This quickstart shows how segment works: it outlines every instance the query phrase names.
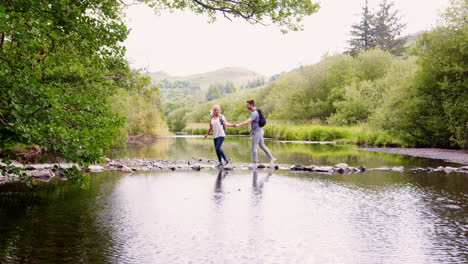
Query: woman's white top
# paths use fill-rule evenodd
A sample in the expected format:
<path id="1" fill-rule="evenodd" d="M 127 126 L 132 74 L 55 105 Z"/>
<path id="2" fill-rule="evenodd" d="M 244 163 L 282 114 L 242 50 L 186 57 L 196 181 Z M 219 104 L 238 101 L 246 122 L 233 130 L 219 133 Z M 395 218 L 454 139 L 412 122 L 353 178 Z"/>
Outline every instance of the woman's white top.
<path id="1" fill-rule="evenodd" d="M 211 125 L 213 133 L 213 137 L 215 138 L 220 137 L 225 137 L 225 132 L 221 123 L 220 118 L 221 114 L 218 118 L 213 117 L 211 120 Z M 222 115 L 223 122 L 226 122 L 226 119 Z"/>

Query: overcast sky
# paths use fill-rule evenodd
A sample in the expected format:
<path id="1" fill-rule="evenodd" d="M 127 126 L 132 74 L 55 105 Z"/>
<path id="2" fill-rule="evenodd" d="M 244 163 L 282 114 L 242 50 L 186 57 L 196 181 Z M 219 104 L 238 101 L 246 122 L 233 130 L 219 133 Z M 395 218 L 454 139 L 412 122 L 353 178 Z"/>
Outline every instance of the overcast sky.
<path id="1" fill-rule="evenodd" d="M 346 49 L 351 25 L 360 20 L 359 14 L 364 0 L 321 0 L 321 8 L 317 13 L 304 19 L 304 31 L 282 34 L 276 25 L 266 26 L 252 25 L 239 19 L 231 21 L 222 18 L 209 25 L 207 16 L 194 14 L 190 12 L 164 12 L 160 15 L 154 14 L 153 10 L 145 5 L 134 5 L 128 8 L 126 20 L 131 32 L 125 44 L 127 48 L 127 56 L 134 68 L 147 68 L 151 71 L 164 71 L 172 75 L 185 75 L 210 71 L 229 66 L 244 67 L 262 74 L 270 75 L 284 71 L 288 71 L 301 65 L 306 65 L 318 62 L 323 55 L 341 52 Z M 396 0 L 396 6 L 401 12 L 403 20 L 407 25 L 404 33 L 408 34 L 431 28 L 437 22 L 439 12 L 448 5 L 449 0 Z M 369 0 L 369 4 L 372 8 L 376 7 L 380 0 Z"/>

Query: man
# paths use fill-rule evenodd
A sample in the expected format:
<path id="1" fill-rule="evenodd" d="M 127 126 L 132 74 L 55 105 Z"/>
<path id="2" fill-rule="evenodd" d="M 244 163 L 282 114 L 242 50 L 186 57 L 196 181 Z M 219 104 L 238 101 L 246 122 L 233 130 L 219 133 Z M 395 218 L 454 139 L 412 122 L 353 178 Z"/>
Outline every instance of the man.
<path id="1" fill-rule="evenodd" d="M 270 160 L 270 164 L 273 165 L 276 160 L 273 156 L 268 148 L 264 144 L 264 137 L 263 139 L 264 133 L 263 128 L 259 124 L 260 116 L 255 106 L 255 101 L 250 99 L 247 103 L 247 107 L 251 112 L 250 118 L 243 122 L 233 126 L 236 127 L 251 124 L 252 143 L 252 147 L 253 161 L 254 167 L 256 167 L 258 162 L 258 156 L 257 145 L 263 150 Z"/>

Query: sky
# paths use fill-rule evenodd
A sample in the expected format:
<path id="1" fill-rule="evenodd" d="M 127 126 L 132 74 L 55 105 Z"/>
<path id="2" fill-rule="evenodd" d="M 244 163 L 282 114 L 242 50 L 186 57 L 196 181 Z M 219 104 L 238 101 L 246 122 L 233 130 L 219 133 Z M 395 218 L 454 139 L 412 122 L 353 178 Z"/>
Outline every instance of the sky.
<path id="1" fill-rule="evenodd" d="M 360 13 L 364 0 L 320 0 L 321 7 L 318 12 L 304 19 L 304 31 L 281 33 L 279 27 L 274 24 L 267 26 L 250 24 L 240 19 L 228 20 L 222 17 L 215 22 L 210 24 L 206 15 L 197 15 L 188 11 L 169 12 L 165 11 L 158 15 L 150 8 L 144 4 L 134 5 L 127 8 L 125 21 L 130 29 L 130 35 L 124 44 L 127 49 L 127 57 L 133 68 L 144 69 L 151 72 L 162 71 L 174 76 L 180 76 L 206 72 L 225 67 L 243 67 L 265 75 L 271 75 L 318 62 L 324 55 L 340 53 L 346 50 L 351 26 L 360 20 Z M 403 22 L 407 24 L 403 34 L 409 34 L 430 29 L 435 25 L 442 10 L 448 6 L 449 0 L 395 0 L 395 7 L 399 9 Z M 376 8 L 380 0 L 369 0 L 370 8 Z"/>

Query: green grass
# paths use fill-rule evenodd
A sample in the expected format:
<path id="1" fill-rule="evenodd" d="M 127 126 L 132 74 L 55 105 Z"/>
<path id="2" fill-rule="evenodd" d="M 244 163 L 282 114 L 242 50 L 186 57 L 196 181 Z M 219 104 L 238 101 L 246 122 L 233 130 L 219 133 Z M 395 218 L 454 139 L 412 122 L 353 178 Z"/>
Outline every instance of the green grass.
<path id="1" fill-rule="evenodd" d="M 186 128 L 183 129 L 183 132 L 194 135 L 205 135 L 208 130 L 208 126 L 210 126 L 206 123 L 189 123 Z M 249 133 L 249 127 L 247 126 L 242 126 L 244 127 L 235 128 L 227 127 L 226 132 L 227 135 L 248 135 Z"/>
<path id="2" fill-rule="evenodd" d="M 270 137 L 278 139 L 287 140 L 316 141 L 328 141 L 342 143 L 364 145 L 386 146 L 391 145 L 401 145 L 400 140 L 397 138 L 393 137 L 386 132 L 380 129 L 371 127 L 365 124 L 353 126 L 332 126 L 316 124 L 294 124 L 286 123 L 270 122 L 264 129 L 266 137 Z"/>
<path id="3" fill-rule="evenodd" d="M 317 124 L 296 124 L 274 121 L 269 121 L 264 128 L 265 136 L 268 137 L 283 140 L 316 141 L 327 142 L 334 142 L 348 144 L 368 145 L 375 146 L 389 146 L 402 145 L 399 139 L 380 129 L 372 127 L 366 124 L 351 126 L 332 126 Z M 207 124 L 193 123 L 184 128 L 184 132 L 195 135 L 204 135 L 207 131 Z M 248 126 L 238 128 L 227 128 L 227 135 L 248 135 Z"/>

